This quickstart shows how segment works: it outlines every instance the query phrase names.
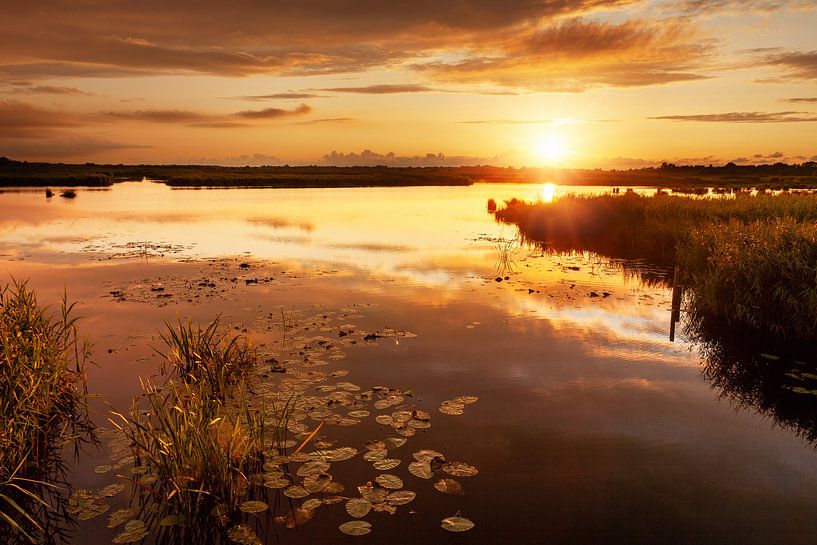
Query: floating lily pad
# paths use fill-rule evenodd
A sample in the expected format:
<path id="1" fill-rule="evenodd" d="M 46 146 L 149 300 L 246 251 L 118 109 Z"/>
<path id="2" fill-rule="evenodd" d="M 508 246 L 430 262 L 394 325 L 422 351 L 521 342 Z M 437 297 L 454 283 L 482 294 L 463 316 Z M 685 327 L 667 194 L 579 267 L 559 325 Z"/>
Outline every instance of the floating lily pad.
<path id="1" fill-rule="evenodd" d="M 435 483 L 434 484 L 434 488 L 443 493 L 455 495 L 464 495 L 464 490 L 461 484 L 457 481 L 453 479 L 449 478 L 444 478 Z"/>
<path id="2" fill-rule="evenodd" d="M 435 450 L 425 449 L 413 453 L 413 457 L 419 461 L 429 461 L 437 457 L 444 458 L 444 456 L 439 452 Z"/>
<path id="3" fill-rule="evenodd" d="M 303 486 L 308 492 L 313 493 L 319 492 L 325 489 L 329 485 L 333 478 L 328 474 L 322 473 L 315 475 L 311 475 L 305 478 L 303 482 Z"/>
<path id="4" fill-rule="evenodd" d="M 301 466 L 297 471 L 297 475 L 304 477 L 317 474 L 323 473 L 329 470 L 330 464 L 326 462 L 322 461 L 310 461 Z"/>
<path id="5" fill-rule="evenodd" d="M 388 474 L 381 474 L 375 479 L 376 483 L 385 488 L 392 489 L 399 489 L 403 487 L 403 481 L 398 477 L 394 475 Z"/>
<path id="6" fill-rule="evenodd" d="M 339 526 L 340 531 L 345 534 L 355 536 L 359 536 L 367 534 L 371 532 L 371 524 L 366 521 L 357 520 L 344 523 Z"/>
<path id="7" fill-rule="evenodd" d="M 283 490 L 284 495 L 291 498 L 301 498 L 305 497 L 309 495 L 309 491 L 302 486 L 297 485 L 293 485 Z"/>
<path id="8" fill-rule="evenodd" d="M 362 518 L 372 510 L 372 504 L 369 500 L 362 498 L 352 498 L 346 504 L 346 510 L 349 515 L 356 518 Z"/>
<path id="9" fill-rule="evenodd" d="M 239 508 L 242 512 L 249 513 L 258 513 L 263 512 L 269 509 L 269 507 L 267 503 L 260 501 L 256 501 L 247 501 L 242 503 Z"/>
<path id="10" fill-rule="evenodd" d="M 351 411 L 347 414 L 351 417 L 356 418 L 364 418 L 370 416 L 371 412 L 364 410 L 353 410 L 355 411 Z"/>
<path id="11" fill-rule="evenodd" d="M 114 511 L 109 517 L 108 528 L 115 528 L 119 526 L 132 519 L 135 513 L 135 509 L 131 508 L 124 508 Z"/>
<path id="12" fill-rule="evenodd" d="M 373 462 L 373 467 L 379 470 L 384 471 L 392 469 L 398 466 L 402 462 L 398 459 L 387 458 Z"/>
<path id="13" fill-rule="evenodd" d="M 94 472 L 98 474 L 102 474 L 110 472 L 112 470 L 112 466 L 110 465 L 99 465 L 101 466 L 97 466 L 94 470 Z"/>
<path id="14" fill-rule="evenodd" d="M 466 518 L 458 516 L 452 516 L 446 518 L 441 521 L 441 527 L 446 530 L 453 532 L 463 532 L 472 529 L 475 525 L 473 522 Z"/>
<path id="15" fill-rule="evenodd" d="M 433 473 L 429 463 L 425 461 L 416 461 L 409 464 L 408 469 L 411 474 L 419 478 L 426 479 L 432 479 Z"/>
<path id="16" fill-rule="evenodd" d="M 478 474 L 478 471 L 476 467 L 460 462 L 451 462 L 442 466 L 443 471 L 451 475 L 461 477 L 470 477 Z"/>
<path id="17" fill-rule="evenodd" d="M 389 437 L 383 440 L 383 442 L 387 449 L 393 449 L 398 448 L 406 443 L 407 439 L 399 437 Z"/>
<path id="18" fill-rule="evenodd" d="M 378 503 L 384 501 L 389 492 L 378 484 L 370 484 L 366 485 L 358 486 L 358 490 L 362 497 L 368 500 L 372 503 Z"/>
<path id="19" fill-rule="evenodd" d="M 388 451 L 384 449 L 382 450 L 374 450 L 368 451 L 363 455 L 363 459 L 370 462 L 374 462 L 385 459 L 388 455 Z"/>
<path id="20" fill-rule="evenodd" d="M 459 396 L 453 399 L 453 401 L 457 403 L 466 404 L 464 405 L 472 404 L 477 402 L 479 398 L 478 396 Z"/>
<path id="21" fill-rule="evenodd" d="M 324 504 L 323 500 L 315 498 L 304 501 L 300 508 L 314 510 Z"/>
<path id="22" fill-rule="evenodd" d="M 178 515 L 169 515 L 162 518 L 158 523 L 160 527 L 168 527 L 176 525 L 181 523 L 183 519 Z"/>
<path id="23" fill-rule="evenodd" d="M 388 415 L 378 415 L 375 419 L 376 422 L 382 425 L 391 425 L 393 421 L 392 417 Z"/>
<path id="24" fill-rule="evenodd" d="M 233 542 L 243 545 L 262 545 L 261 541 L 250 526 L 246 524 L 238 524 L 238 525 L 231 527 L 228 532 L 228 538 Z"/>
<path id="25" fill-rule="evenodd" d="M 142 520 L 132 520 L 125 524 L 122 532 L 113 539 L 113 544 L 119 544 L 134 543 L 143 540 L 150 533 Z"/>
<path id="26" fill-rule="evenodd" d="M 387 496 L 386 500 L 389 504 L 397 506 L 398 505 L 403 505 L 409 503 L 415 499 L 416 493 L 412 491 L 401 490 L 391 493 Z"/>

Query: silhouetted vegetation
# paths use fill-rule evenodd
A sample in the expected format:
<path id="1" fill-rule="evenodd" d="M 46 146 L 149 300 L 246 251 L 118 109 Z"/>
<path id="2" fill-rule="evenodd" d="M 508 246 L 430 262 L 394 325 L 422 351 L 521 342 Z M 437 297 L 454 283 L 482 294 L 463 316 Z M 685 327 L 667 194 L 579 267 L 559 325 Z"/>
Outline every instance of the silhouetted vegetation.
<path id="1" fill-rule="evenodd" d="M 695 321 L 716 316 L 728 324 L 745 326 L 748 331 L 769 331 L 778 338 L 817 339 L 817 225 L 817 195 L 744 195 L 733 198 L 698 199 L 660 195 L 649 197 L 628 194 L 586 197 L 570 196 L 551 203 L 529 203 L 513 200 L 495 214 L 499 221 L 517 224 L 524 239 L 558 250 L 588 250 L 616 258 L 644 258 L 663 266 L 680 265 L 683 284 L 688 287 L 685 302 L 689 317 Z"/>
<path id="2" fill-rule="evenodd" d="M 703 188 L 712 187 L 718 193 L 730 193 L 738 189 L 798 189 L 817 188 L 817 163 L 811 162 L 795 165 L 780 163 L 769 165 L 677 166 L 672 164 L 629 170 L 517 168 L 506 168 L 487 166 L 459 167 L 390 167 L 280 166 L 232 167 L 197 165 L 118 165 L 29 163 L 0 158 L 0 186 L 108 186 L 117 181 L 149 179 L 163 182 L 175 187 L 334 187 L 464 185 L 476 183 L 535 183 L 552 182 L 565 185 L 640 186 L 664 187 L 676 192 L 706 192 Z"/>

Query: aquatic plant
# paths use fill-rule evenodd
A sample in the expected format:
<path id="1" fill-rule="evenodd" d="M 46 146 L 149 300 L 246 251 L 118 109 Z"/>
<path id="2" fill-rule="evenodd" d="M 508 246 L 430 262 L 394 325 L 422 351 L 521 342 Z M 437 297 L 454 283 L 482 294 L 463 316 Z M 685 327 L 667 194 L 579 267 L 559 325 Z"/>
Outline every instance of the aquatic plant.
<path id="1" fill-rule="evenodd" d="M 165 353 L 164 371 L 185 382 L 196 382 L 209 388 L 211 395 L 223 401 L 228 388 L 243 379 L 258 360 L 256 350 L 243 335 L 230 335 L 227 331 L 223 331 L 218 317 L 204 328 L 191 320 L 183 321 L 179 319 L 176 327 L 166 323 L 166 331 L 160 335 L 168 349 Z"/>
<path id="2" fill-rule="evenodd" d="M 63 298 L 59 314 L 54 316 L 38 303 L 35 293 L 25 284 L 16 282 L 0 287 L 0 416 L 0 536 L 10 534 L 24 537 L 32 541 L 42 541 L 44 529 L 40 514 L 49 509 L 46 496 L 54 486 L 48 482 L 60 468 L 59 452 L 66 442 L 88 440 L 92 426 L 87 416 L 85 366 L 90 346 L 78 337 L 73 305 Z"/>

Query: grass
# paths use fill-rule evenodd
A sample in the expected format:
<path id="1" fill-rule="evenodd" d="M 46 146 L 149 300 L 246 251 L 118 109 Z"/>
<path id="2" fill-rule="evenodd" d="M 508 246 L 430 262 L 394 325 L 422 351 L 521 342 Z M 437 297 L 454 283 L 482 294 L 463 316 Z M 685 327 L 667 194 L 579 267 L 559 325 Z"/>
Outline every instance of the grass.
<path id="1" fill-rule="evenodd" d="M 53 316 L 38 302 L 34 292 L 24 283 L 13 282 L 0 288 L 0 447 L 0 518 L 5 526 L 5 531 L 36 541 L 44 531 L 38 512 L 49 509 L 45 497 L 51 485 L 47 482 L 58 463 L 59 451 L 66 442 L 83 438 L 91 428 L 85 406 L 85 366 L 89 347 L 78 339 L 75 319 L 72 315 L 74 306 L 63 299 L 59 315 Z"/>
<path id="2" fill-rule="evenodd" d="M 779 338 L 817 340 L 817 195 L 804 194 L 760 195 L 739 195 L 734 198 L 693 198 L 658 195 L 650 197 L 627 194 L 622 196 L 570 196 L 548 204 L 510 201 L 496 213 L 497 220 L 516 224 L 525 239 L 558 250 L 588 250 L 616 258 L 644 258 L 663 266 L 680 265 L 683 283 L 686 287 L 685 306 L 692 321 L 715 315 L 725 322 Z"/>
<path id="3" fill-rule="evenodd" d="M 257 362 L 257 353 L 245 337 L 238 335 L 231 335 L 221 330 L 219 317 L 204 328 L 190 320 L 186 322 L 179 321 L 177 327 L 166 323 L 166 331 L 160 335 L 167 347 L 164 370 L 168 370 L 172 376 L 186 382 L 196 382 L 208 385 L 212 395 L 219 400 L 224 400 L 230 387 L 243 380 Z"/>
<path id="4" fill-rule="evenodd" d="M 144 469 L 157 480 L 149 486 L 134 480 L 134 485 L 147 495 L 148 501 L 159 505 L 163 519 L 145 520 L 161 531 L 183 533 L 186 540 L 203 527 L 215 526 L 220 532 L 241 519 L 239 508 L 244 501 L 255 498 L 263 488 L 257 486 L 266 459 L 277 454 L 286 434 L 287 416 L 291 411 L 291 405 L 281 408 L 259 406 L 251 399 L 247 381 L 256 359 L 255 351 L 243 336 L 224 333 L 217 319 L 205 327 L 191 321 L 168 325 L 162 337 L 168 349 L 165 355 L 168 380 L 161 388 L 149 383 L 143 385 L 146 408 L 135 402 L 129 414 L 114 413 L 113 422 L 125 435 L 133 447 L 136 466 Z M 148 515 L 157 511 L 146 510 Z"/>

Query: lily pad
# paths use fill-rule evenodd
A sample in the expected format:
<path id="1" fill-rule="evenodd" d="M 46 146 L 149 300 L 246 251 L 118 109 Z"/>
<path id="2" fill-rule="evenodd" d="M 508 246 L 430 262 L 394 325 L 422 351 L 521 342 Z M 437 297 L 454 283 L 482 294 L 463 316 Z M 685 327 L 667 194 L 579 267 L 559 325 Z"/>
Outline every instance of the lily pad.
<path id="1" fill-rule="evenodd" d="M 264 502 L 251 500 L 242 503 L 239 508 L 242 512 L 249 513 L 258 513 L 263 512 L 269 509 L 268 504 Z"/>
<path id="2" fill-rule="evenodd" d="M 426 479 L 432 479 L 433 473 L 429 463 L 425 461 L 416 461 L 409 464 L 408 469 L 411 474 L 419 478 Z"/>
<path id="3" fill-rule="evenodd" d="M 371 524 L 366 521 L 357 520 L 344 523 L 339 526 L 340 531 L 345 534 L 355 536 L 359 536 L 367 534 L 371 532 Z"/>
<path id="4" fill-rule="evenodd" d="M 391 493 L 387 496 L 386 500 L 389 504 L 397 506 L 398 505 L 403 505 L 409 503 L 415 499 L 416 493 L 412 491 L 402 490 Z"/>
<path id="5" fill-rule="evenodd" d="M 304 498 L 310 494 L 308 490 L 302 486 L 297 485 L 293 485 L 283 490 L 284 495 L 291 498 Z"/>
<path id="6" fill-rule="evenodd" d="M 304 501 L 300 508 L 305 509 L 314 510 L 319 507 L 325 503 L 320 499 L 314 498 Z"/>
<path id="7" fill-rule="evenodd" d="M 442 470 L 451 475 L 461 477 L 470 477 L 478 474 L 477 468 L 468 464 L 460 462 L 451 462 L 442 466 Z"/>
<path id="8" fill-rule="evenodd" d="M 362 498 L 352 498 L 346 504 L 346 510 L 349 515 L 356 518 L 362 518 L 370 512 L 372 508 L 372 504 L 369 500 Z"/>
<path id="9" fill-rule="evenodd" d="M 297 471 L 297 475 L 304 477 L 317 474 L 323 473 L 329 470 L 330 466 L 329 462 L 321 461 L 310 461 L 299 467 Z"/>
<path id="10" fill-rule="evenodd" d="M 434 484 L 434 488 L 443 493 L 455 495 L 464 495 L 465 493 L 463 488 L 461 484 L 457 481 L 453 479 L 449 478 L 444 478 L 435 483 Z"/>
<path id="11" fill-rule="evenodd" d="M 375 461 L 373 465 L 374 468 L 383 471 L 389 470 L 395 468 L 402 462 L 398 459 L 390 458 L 386 458 L 384 459 Z"/>
<path id="12" fill-rule="evenodd" d="M 473 522 L 466 518 L 458 516 L 452 516 L 446 518 L 441 521 L 441 527 L 446 530 L 453 532 L 463 532 L 472 529 L 475 525 Z"/>
<path id="13" fill-rule="evenodd" d="M 228 532 L 228 537 L 230 541 L 244 545 L 261 545 L 261 541 L 250 526 L 246 524 L 238 524 L 238 525 L 231 527 Z"/>
<path id="14" fill-rule="evenodd" d="M 400 437 L 388 437 L 382 441 L 388 449 L 393 449 L 398 448 L 406 443 L 407 439 Z"/>
<path id="15" fill-rule="evenodd" d="M 134 543 L 143 540 L 149 533 L 149 532 L 144 522 L 140 520 L 131 520 L 124 526 L 123 531 L 113 539 L 113 544 L 119 544 Z"/>
<path id="16" fill-rule="evenodd" d="M 399 489 L 403 487 L 403 481 L 398 477 L 394 475 L 388 474 L 380 474 L 375 480 L 379 485 L 385 488 L 392 489 Z"/>

